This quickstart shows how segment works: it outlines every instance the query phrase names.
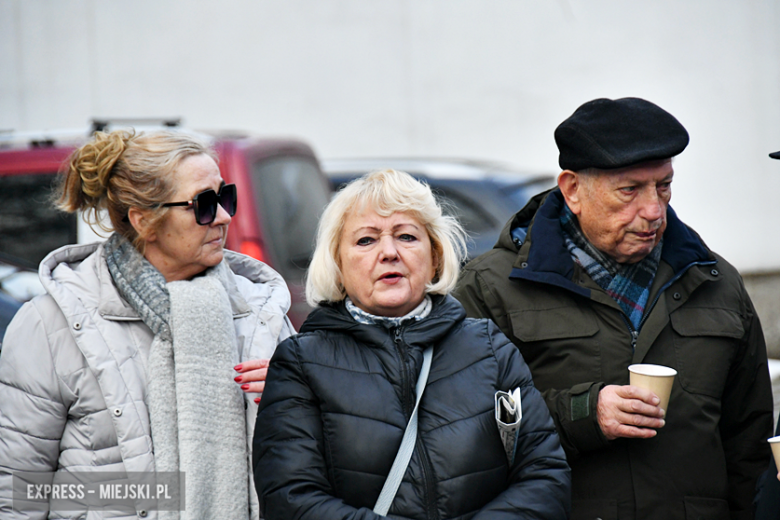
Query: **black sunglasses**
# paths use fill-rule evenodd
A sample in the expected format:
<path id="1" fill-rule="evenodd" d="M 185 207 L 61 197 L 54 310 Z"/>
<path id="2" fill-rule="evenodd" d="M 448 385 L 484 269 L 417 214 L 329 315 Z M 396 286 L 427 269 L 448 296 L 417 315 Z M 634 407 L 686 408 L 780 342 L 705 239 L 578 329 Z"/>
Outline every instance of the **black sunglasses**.
<path id="1" fill-rule="evenodd" d="M 202 225 L 207 225 L 211 223 L 215 220 L 219 203 L 231 217 L 235 215 L 237 204 L 237 193 L 235 184 L 225 184 L 220 189 L 218 194 L 212 188 L 198 193 L 191 201 L 164 203 L 161 207 L 182 206 L 193 207 L 197 224 Z"/>

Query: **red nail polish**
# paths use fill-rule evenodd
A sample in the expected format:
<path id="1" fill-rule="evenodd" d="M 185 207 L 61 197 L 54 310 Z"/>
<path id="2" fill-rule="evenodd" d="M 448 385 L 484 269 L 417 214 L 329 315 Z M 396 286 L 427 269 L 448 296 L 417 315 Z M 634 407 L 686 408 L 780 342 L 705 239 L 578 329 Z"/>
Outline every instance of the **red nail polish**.
<path id="1" fill-rule="evenodd" d="M 240 376 L 236 376 L 234 379 L 235 382 L 241 382 L 242 378 L 242 375 L 238 375 Z"/>
<path id="2" fill-rule="evenodd" d="M 241 364 L 237 365 L 234 368 L 235 371 L 239 371 L 241 370 L 243 365 Z"/>
<path id="3" fill-rule="evenodd" d="M 261 400 L 261 398 L 257 397 L 259 398 L 255 398 L 254 401 L 257 404 L 259 404 Z"/>
<path id="4" fill-rule="evenodd" d="M 241 384 L 241 389 L 244 390 L 248 390 L 249 388 L 249 384 L 243 384 L 242 386 Z"/>

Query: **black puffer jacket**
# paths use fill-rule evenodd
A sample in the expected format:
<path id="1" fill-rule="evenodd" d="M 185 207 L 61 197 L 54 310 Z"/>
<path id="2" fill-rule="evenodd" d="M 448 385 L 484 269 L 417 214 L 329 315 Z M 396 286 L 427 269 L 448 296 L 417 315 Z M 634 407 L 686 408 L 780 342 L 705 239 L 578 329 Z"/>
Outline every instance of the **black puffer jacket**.
<path id="1" fill-rule="evenodd" d="M 531 375 L 518 351 L 490 320 L 465 319 L 463 307 L 451 297 L 434 297 L 434 309 L 429 317 L 394 329 L 356 324 L 343 305 L 316 308 L 301 328 L 302 333 L 281 343 L 272 359 L 257 421 L 253 450 L 256 483 L 265 519 L 378 519 L 372 510 L 395 456 L 416 399 L 414 388 L 421 368 L 423 347 L 433 343 L 435 347 L 429 379 L 420 404 L 418 435 L 415 451 L 388 516 L 395 518 L 422 519 L 452 519 L 567 518 L 570 505 L 570 472 L 547 408 L 532 382 Z M 509 467 L 493 416 L 495 391 L 512 389 L 522 387 L 522 423 L 514 465 Z"/>

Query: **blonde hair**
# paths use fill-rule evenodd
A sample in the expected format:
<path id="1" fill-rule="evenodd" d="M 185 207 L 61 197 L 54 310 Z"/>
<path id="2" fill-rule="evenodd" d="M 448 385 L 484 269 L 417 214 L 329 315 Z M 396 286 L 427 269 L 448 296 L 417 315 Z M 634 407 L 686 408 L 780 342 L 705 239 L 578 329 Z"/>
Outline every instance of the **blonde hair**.
<path id="1" fill-rule="evenodd" d="M 189 134 L 169 131 L 160 131 L 136 134 L 134 130 L 116 130 L 109 133 L 96 132 L 93 139 L 73 152 L 69 158 L 56 203 L 59 208 L 67 212 L 83 211 L 83 218 L 93 229 L 97 227 L 108 232 L 114 230 L 129 240 L 143 253 L 146 236 L 157 229 L 169 210 L 160 205 L 170 201 L 175 189 L 172 175 L 183 160 L 194 155 L 205 154 L 216 160 L 216 155 L 208 144 Z M 127 219 L 128 211 L 133 207 L 149 211 L 150 218 L 142 236 Z M 111 229 L 100 221 L 99 214 L 103 209 L 107 211 L 111 224 Z"/>
<path id="2" fill-rule="evenodd" d="M 370 173 L 356 179 L 340 190 L 324 210 L 319 223 L 314 253 L 306 277 L 306 300 L 312 307 L 324 302 L 342 301 L 347 295 L 341 282 L 342 274 L 339 262 L 339 248 L 345 220 L 351 212 L 369 208 L 386 218 L 394 213 L 406 213 L 414 217 L 424 226 L 431 241 L 433 256 L 437 267 L 433 279 L 426 287 L 426 294 L 447 294 L 455 288 L 462 260 L 466 253 L 466 234 L 459 222 L 453 217 L 444 215 L 429 186 L 406 173 L 393 170 L 383 170 Z"/>

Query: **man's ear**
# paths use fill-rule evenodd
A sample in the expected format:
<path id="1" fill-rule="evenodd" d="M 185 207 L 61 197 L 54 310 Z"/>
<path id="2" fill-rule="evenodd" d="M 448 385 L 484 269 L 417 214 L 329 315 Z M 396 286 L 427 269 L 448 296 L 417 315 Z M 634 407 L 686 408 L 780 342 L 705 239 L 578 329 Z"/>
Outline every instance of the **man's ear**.
<path id="1" fill-rule="evenodd" d="M 154 232 L 150 232 L 149 227 L 149 220 L 147 212 L 138 208 L 133 207 L 128 210 L 128 220 L 139 236 L 143 238 L 147 242 L 152 242 L 156 240 L 156 235 Z"/>
<path id="2" fill-rule="evenodd" d="M 581 209 L 580 201 L 583 194 L 583 180 L 580 174 L 571 170 L 564 170 L 559 175 L 557 180 L 558 185 L 568 207 L 575 215 L 579 216 Z"/>

